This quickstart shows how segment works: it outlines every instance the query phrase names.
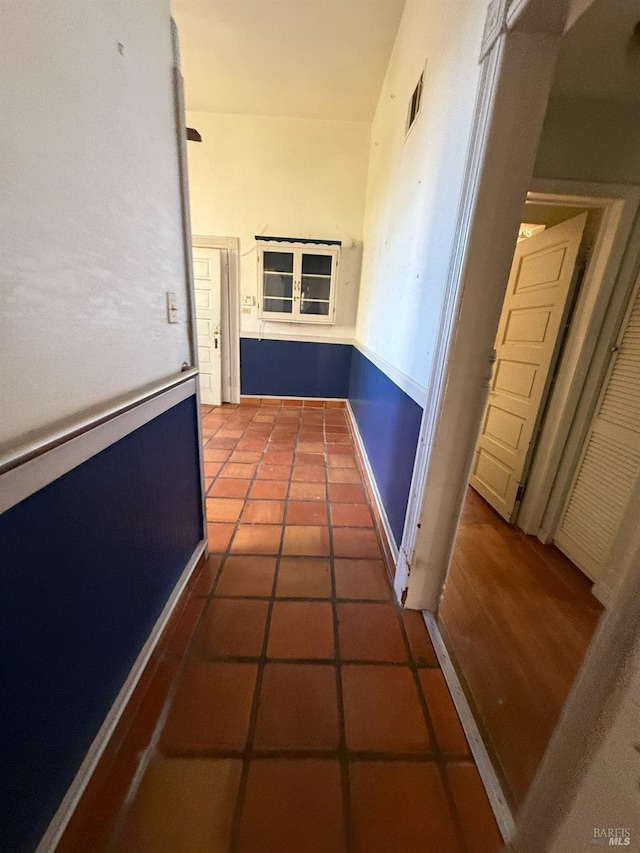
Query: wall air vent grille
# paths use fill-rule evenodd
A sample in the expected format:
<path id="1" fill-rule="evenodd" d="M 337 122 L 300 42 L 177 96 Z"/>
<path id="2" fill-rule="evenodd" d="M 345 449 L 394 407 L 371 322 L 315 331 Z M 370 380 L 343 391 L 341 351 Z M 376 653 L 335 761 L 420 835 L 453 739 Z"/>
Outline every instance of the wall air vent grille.
<path id="1" fill-rule="evenodd" d="M 408 134 L 415 122 L 419 114 L 421 106 L 424 81 L 424 71 L 423 71 L 412 94 L 408 109 L 406 127 L 406 134 Z"/>

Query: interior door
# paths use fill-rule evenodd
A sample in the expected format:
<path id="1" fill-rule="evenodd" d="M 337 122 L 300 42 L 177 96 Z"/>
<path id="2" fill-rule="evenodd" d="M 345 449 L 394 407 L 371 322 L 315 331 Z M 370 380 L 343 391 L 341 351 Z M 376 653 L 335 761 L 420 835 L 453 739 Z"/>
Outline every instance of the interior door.
<path id="1" fill-rule="evenodd" d="M 639 276 L 617 344 L 612 351 L 612 360 L 591 425 L 588 432 L 554 539 L 559 548 L 593 580 L 599 581 L 605 596 L 610 593 L 617 580 L 614 566 L 606 568 L 606 557 L 618 531 L 633 489 L 640 476 L 640 280 Z"/>
<path id="2" fill-rule="evenodd" d="M 520 242 L 516 248 L 495 343 L 496 357 L 487 404 L 476 449 L 470 484 L 508 521 L 512 520 L 533 437 L 557 352 L 560 332 L 565 322 L 577 259 L 587 215 L 582 214 Z"/>
<path id="3" fill-rule="evenodd" d="M 221 404 L 221 359 L 222 349 L 220 344 L 221 322 L 221 250 L 212 248 L 193 248 L 193 262 L 196 314 L 197 339 L 199 359 L 201 401 L 206 404 L 217 406 Z"/>

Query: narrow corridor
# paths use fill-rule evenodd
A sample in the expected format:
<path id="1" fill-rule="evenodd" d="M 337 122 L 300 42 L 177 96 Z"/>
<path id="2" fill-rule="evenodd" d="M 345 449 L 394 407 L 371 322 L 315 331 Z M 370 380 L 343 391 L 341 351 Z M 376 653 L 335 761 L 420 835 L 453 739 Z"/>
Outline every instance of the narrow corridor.
<path id="1" fill-rule="evenodd" d="M 189 851 L 245 851 L 249 853 L 369 853 L 398 851 L 491 853 L 501 847 L 500 836 L 420 614 L 402 610 L 394 603 L 365 482 L 343 408 L 334 406 L 265 404 L 202 410 L 210 556 L 188 587 L 58 848 L 69 853 L 90 850 L 178 853 Z"/>

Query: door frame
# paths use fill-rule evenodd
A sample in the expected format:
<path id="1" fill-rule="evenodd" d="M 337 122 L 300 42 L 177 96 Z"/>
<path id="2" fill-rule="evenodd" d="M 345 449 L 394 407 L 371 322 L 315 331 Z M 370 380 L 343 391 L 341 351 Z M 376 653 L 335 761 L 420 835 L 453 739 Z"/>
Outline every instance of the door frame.
<path id="1" fill-rule="evenodd" d="M 581 449 L 598 397 L 602 377 L 607 368 L 612 330 L 604 320 L 612 305 L 628 294 L 628 271 L 621 272 L 624 255 L 640 202 L 640 187 L 561 180 L 533 179 L 527 201 L 560 207 L 569 206 L 602 211 L 602 220 L 589 258 L 562 354 L 554 376 L 554 386 L 546 407 L 540 433 L 533 449 L 533 456 L 527 477 L 527 487 L 515 522 L 525 533 L 535 535 L 545 544 L 552 540 Z"/>
<path id="2" fill-rule="evenodd" d="M 227 252 L 227 276 L 221 276 L 221 344 L 223 359 L 228 361 L 228 376 L 222 375 L 222 399 L 228 396 L 230 404 L 240 404 L 240 296 L 239 267 L 239 238 L 193 235 L 191 242 L 193 248 L 203 248 L 218 249 Z"/>
<path id="3" fill-rule="evenodd" d="M 447 288 L 425 406 L 412 487 L 412 502 L 405 527 L 395 592 L 405 591 L 408 607 L 436 611 L 448 568 L 488 389 L 492 350 L 518 230 L 522 204 L 529 188 L 560 40 L 567 19 L 572 21 L 591 4 L 586 0 L 492 0 L 489 6 L 480 57 L 483 65 L 447 280 Z M 551 850 L 554 835 L 576 811 L 575 800 L 586 772 L 593 766 L 640 653 L 637 626 L 640 615 L 640 532 L 636 521 L 640 512 L 640 488 L 638 484 L 612 558 L 622 575 L 613 606 L 603 616 L 548 748 L 517 818 L 515 850 Z M 624 263 L 635 266 L 640 245 L 636 230 Z"/>
<path id="4" fill-rule="evenodd" d="M 491 0 L 480 52 L 481 72 L 443 304 L 430 373 L 403 536 L 394 584 L 396 594 L 408 607 L 435 611 L 446 577 L 473 458 L 473 454 L 488 393 L 493 357 L 493 346 L 518 233 L 523 202 L 528 191 L 551 88 L 556 59 L 571 0 Z"/>

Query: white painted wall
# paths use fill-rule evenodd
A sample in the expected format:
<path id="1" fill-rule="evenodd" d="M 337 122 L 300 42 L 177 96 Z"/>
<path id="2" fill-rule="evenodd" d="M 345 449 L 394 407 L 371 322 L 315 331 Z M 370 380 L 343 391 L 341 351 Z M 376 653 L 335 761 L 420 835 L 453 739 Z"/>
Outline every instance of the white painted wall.
<path id="1" fill-rule="evenodd" d="M 393 366 L 423 385 L 427 382 L 442 302 L 454 231 L 479 73 L 479 51 L 487 4 L 484 0 L 408 0 L 406 5 L 372 127 L 370 165 L 365 219 L 363 267 L 356 339 Z M 409 99 L 427 61 L 421 113 L 406 141 L 405 126 Z"/>
<path id="2" fill-rule="evenodd" d="M 570 0 L 568 15 L 567 16 L 566 29 L 569 30 L 592 4 L 595 0 Z"/>
<path id="3" fill-rule="evenodd" d="M 0 208 L 0 457 L 30 437 L 122 395 L 178 373 L 182 362 L 189 359 L 172 78 L 172 52 L 168 0 L 102 0 L 90 3 L 75 0 L 33 4 L 22 0 L 4 0 L 0 6 L 2 103 L 0 121 L 0 166 L 2 173 Z M 181 322 L 173 326 L 166 323 L 165 292 L 169 290 L 177 292 Z"/>
<path id="4" fill-rule="evenodd" d="M 205 113 L 187 113 L 187 122 L 201 133 L 203 142 L 188 144 L 192 232 L 199 235 L 240 237 L 242 295 L 258 296 L 256 235 L 342 240 L 337 296 L 336 324 L 332 326 L 262 322 L 257 318 L 257 307 L 241 315 L 241 333 L 304 339 L 352 339 L 355 324 L 360 266 L 370 127 L 368 123 Z"/>
<path id="5" fill-rule="evenodd" d="M 591 181 L 640 184 L 640 110 L 637 104 L 557 96 L 550 99 L 533 174 L 537 177 L 558 178 Z"/>

